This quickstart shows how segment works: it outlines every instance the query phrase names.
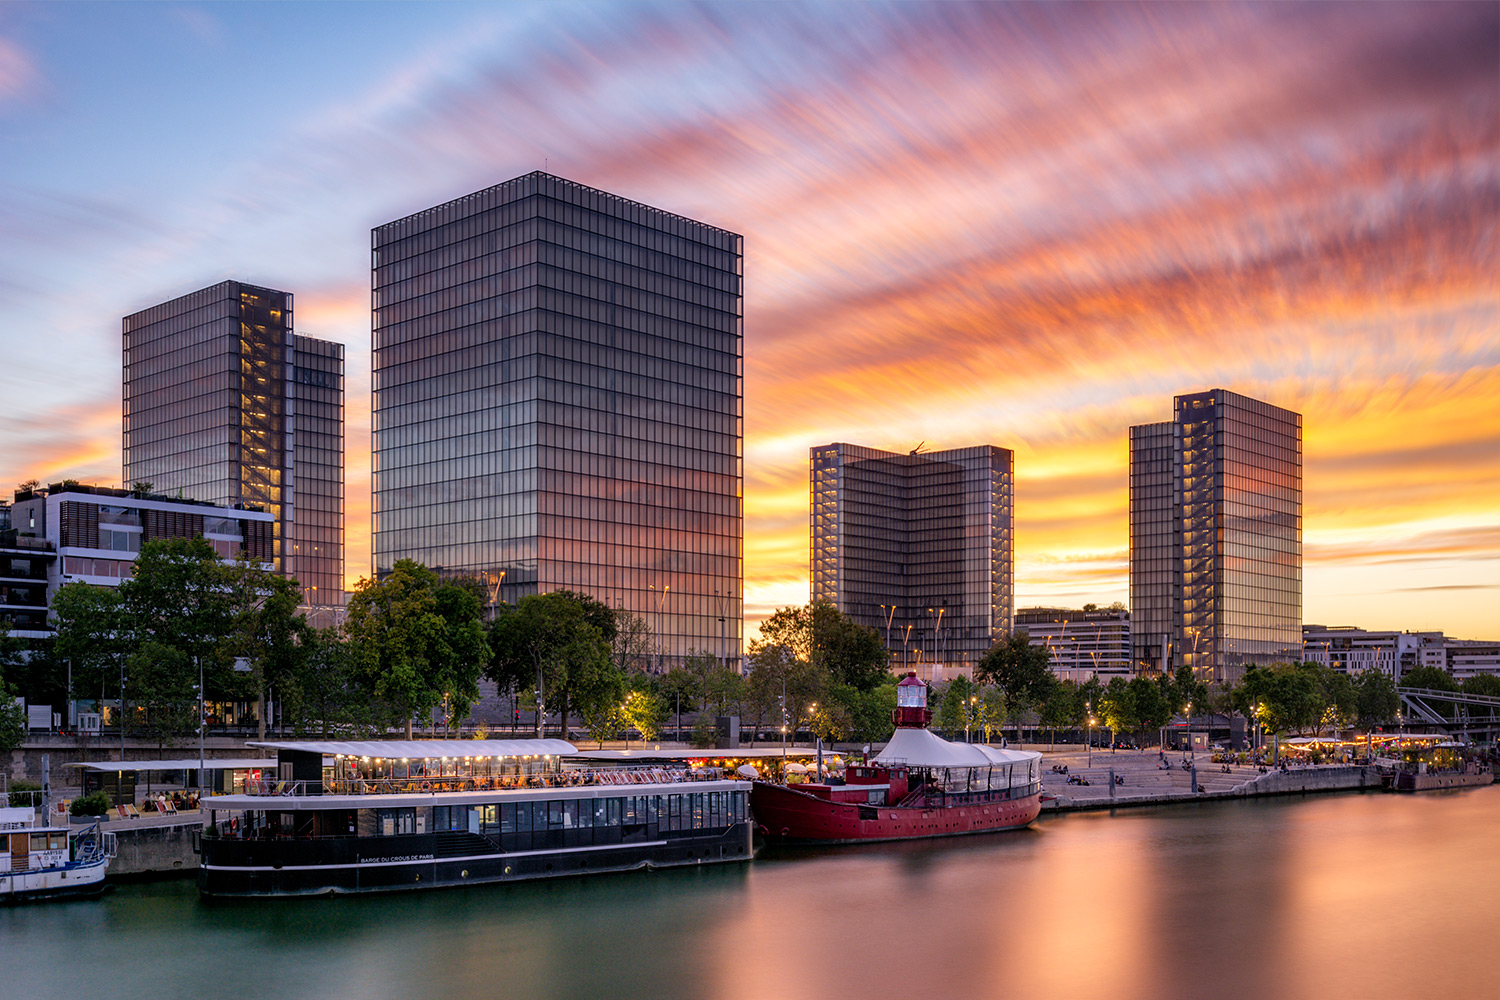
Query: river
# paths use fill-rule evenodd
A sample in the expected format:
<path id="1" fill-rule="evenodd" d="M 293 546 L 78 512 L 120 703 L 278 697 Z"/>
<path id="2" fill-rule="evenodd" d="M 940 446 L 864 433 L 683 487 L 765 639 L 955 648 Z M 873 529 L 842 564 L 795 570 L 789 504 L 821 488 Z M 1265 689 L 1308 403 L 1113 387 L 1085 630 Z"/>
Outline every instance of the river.
<path id="1" fill-rule="evenodd" d="M 1482 789 L 1405 796 L 1373 793 L 1223 802 L 1048 817 L 1024 831 L 950 840 L 823 850 L 765 851 L 750 865 L 367 897 L 204 904 L 189 881 L 123 885 L 100 900 L 0 908 L 0 996 L 7 998 L 91 997 L 454 998 L 913 998 L 1350 998 L 1500 996 L 1495 944 L 1500 928 L 1500 785 Z"/>

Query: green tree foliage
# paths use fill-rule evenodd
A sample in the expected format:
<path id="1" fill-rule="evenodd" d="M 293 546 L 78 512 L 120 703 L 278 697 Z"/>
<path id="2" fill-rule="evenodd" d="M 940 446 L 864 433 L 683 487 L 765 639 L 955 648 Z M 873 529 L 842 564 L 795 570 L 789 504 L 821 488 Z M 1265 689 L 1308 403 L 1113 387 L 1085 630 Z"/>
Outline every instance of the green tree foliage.
<path id="1" fill-rule="evenodd" d="M 289 712 L 299 733 L 329 737 L 337 734 L 352 735 L 372 732 L 378 726 L 372 704 L 356 686 L 350 647 L 339 634 L 330 630 L 309 629 L 302 637 L 303 646 L 296 674 L 277 688 L 285 712 Z"/>
<path id="2" fill-rule="evenodd" d="M 6 671 L 14 666 L 14 655 L 8 634 L 10 625 L 6 622 L 0 622 L 0 754 L 7 754 L 23 742 L 26 732 L 26 721 L 24 712 L 15 701 L 15 692 L 6 679 Z"/>
<path id="3" fill-rule="evenodd" d="M 54 650 L 57 657 L 71 662 L 75 693 L 104 700 L 110 691 L 117 693 L 121 665 L 130 646 L 127 624 L 121 619 L 119 591 L 115 588 L 76 582 L 63 585 L 54 596 L 51 607 L 55 630 Z"/>
<path id="4" fill-rule="evenodd" d="M 1291 664 L 1275 664 L 1268 668 L 1251 666 L 1233 692 L 1233 702 L 1236 709 L 1248 717 L 1258 719 L 1269 731 L 1278 732 L 1300 731 L 1319 724 L 1328 708 L 1325 692 L 1329 689 L 1320 675 L 1321 668 L 1312 662 Z"/>
<path id="5" fill-rule="evenodd" d="M 816 728 L 819 724 L 818 717 L 814 719 L 814 731 L 828 740 L 850 740 L 865 743 L 888 739 L 892 729 L 892 716 L 896 706 L 897 677 L 887 674 L 880 684 L 866 692 L 848 685 L 834 683 L 825 688 L 819 706 L 819 715 L 827 704 L 827 732 Z M 843 732 L 835 734 L 841 727 Z"/>
<path id="6" fill-rule="evenodd" d="M 1047 651 L 1043 647 L 1031 645 L 1027 634 L 1023 629 L 1002 637 L 987 653 L 976 667 L 975 678 L 983 683 L 992 684 L 1002 692 L 1014 712 L 1021 707 L 1043 704 L 1055 680 L 1049 667 Z"/>
<path id="7" fill-rule="evenodd" d="M 1174 716 L 1174 709 L 1160 686 L 1150 679 L 1138 677 L 1131 680 L 1128 685 L 1131 705 L 1133 711 L 1135 728 L 1142 731 L 1156 729 L 1167 724 Z"/>
<path id="8" fill-rule="evenodd" d="M 1116 733 L 1129 731 L 1140 725 L 1135 702 L 1135 694 L 1140 689 L 1133 689 L 1122 677 L 1115 677 L 1110 680 L 1094 710 L 1105 726 Z"/>
<path id="9" fill-rule="evenodd" d="M 1395 683 L 1389 675 L 1379 670 L 1371 669 L 1362 672 L 1353 678 L 1357 724 L 1366 728 L 1384 725 L 1395 720 L 1400 707 L 1400 700 Z"/>
<path id="10" fill-rule="evenodd" d="M 677 711 L 679 706 L 684 710 L 691 711 L 702 704 L 703 690 L 702 678 L 689 669 L 678 667 L 668 671 L 659 678 L 658 682 L 663 697 L 672 703 L 673 711 Z"/>
<path id="11" fill-rule="evenodd" d="M 879 685 L 889 670 L 890 656 L 875 630 L 855 623 L 829 602 L 819 601 L 804 606 L 779 609 L 761 625 L 761 641 L 766 645 L 781 646 L 819 673 L 825 672 L 836 682 L 849 685 L 861 691 L 868 691 Z"/>
<path id="12" fill-rule="evenodd" d="M 224 568 L 232 611 L 232 628 L 225 640 L 229 656 L 246 660 L 250 668 L 249 684 L 257 702 L 257 734 L 259 739 L 265 739 L 265 695 L 269 685 L 282 689 L 283 705 L 300 672 L 310 630 L 305 618 L 299 611 L 302 590 L 295 580 L 267 572 L 252 564 L 243 561 L 233 566 Z"/>
<path id="13" fill-rule="evenodd" d="M 363 579 L 350 599 L 344 624 L 353 681 L 369 700 L 384 708 L 388 720 L 405 726 L 407 738 L 411 737 L 413 715 L 428 713 L 447 697 L 453 718 L 462 718 L 477 695 L 477 681 L 484 664 L 491 658 L 481 620 L 482 604 L 469 588 L 456 582 L 444 582 L 424 566 L 411 560 L 399 560 L 385 580 Z"/>
<path id="14" fill-rule="evenodd" d="M 753 640 L 746 659 L 749 670 L 745 686 L 744 704 L 747 710 L 754 713 L 756 731 L 768 723 L 777 731 L 786 724 L 789 734 L 794 733 L 814 710 L 813 706 L 820 700 L 829 681 L 827 672 L 800 658 L 788 646 Z"/>
<path id="15" fill-rule="evenodd" d="M 1447 670 L 1429 666 L 1419 666 L 1402 675 L 1399 682 L 1399 687 L 1445 691 L 1450 692 L 1459 690 L 1459 684 Z"/>
<path id="16" fill-rule="evenodd" d="M 516 605 L 501 606 L 489 632 L 493 657 L 486 675 L 501 685 L 536 695 L 539 676 L 543 704 L 557 707 L 566 734 L 568 716 L 573 710 L 603 726 L 610 710 L 621 703 L 624 691 L 623 675 L 611 658 L 616 616 L 610 609 L 594 599 L 568 591 L 524 596 Z"/>
<path id="17" fill-rule="evenodd" d="M 648 687 L 639 687 L 629 692 L 626 697 L 623 708 L 625 722 L 640 732 L 643 740 L 650 742 L 659 740 L 670 710 L 665 700 L 656 692 Z"/>

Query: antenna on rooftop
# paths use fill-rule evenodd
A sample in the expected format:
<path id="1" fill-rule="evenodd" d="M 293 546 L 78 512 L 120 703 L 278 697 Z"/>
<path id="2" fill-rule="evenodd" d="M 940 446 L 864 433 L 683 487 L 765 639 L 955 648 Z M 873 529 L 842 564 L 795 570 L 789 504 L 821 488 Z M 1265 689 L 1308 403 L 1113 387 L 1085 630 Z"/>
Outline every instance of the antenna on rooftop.
<path id="1" fill-rule="evenodd" d="M 917 456 L 924 450 L 925 444 L 925 440 L 923 440 L 914 448 L 909 452 L 910 456 Z"/>

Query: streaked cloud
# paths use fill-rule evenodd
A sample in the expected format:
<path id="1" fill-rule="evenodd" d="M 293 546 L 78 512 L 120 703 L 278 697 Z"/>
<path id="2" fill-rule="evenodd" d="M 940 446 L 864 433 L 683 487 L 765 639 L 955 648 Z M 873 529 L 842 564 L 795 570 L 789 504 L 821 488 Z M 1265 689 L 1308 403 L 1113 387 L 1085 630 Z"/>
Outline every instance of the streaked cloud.
<path id="1" fill-rule="evenodd" d="M 0 296 L 27 304 L 29 320 L 97 347 L 87 374 L 33 407 L 45 427 L 78 426 L 0 455 L 0 473 L 20 479 L 54 454 L 117 462 L 118 434 L 85 418 L 118 399 L 117 359 L 108 356 L 120 313 L 229 275 L 296 291 L 302 331 L 349 344 L 349 577 L 368 572 L 368 228 L 538 167 L 746 234 L 746 584 L 750 618 L 807 597 L 807 448 L 839 439 L 900 451 L 988 442 L 1016 451 L 1018 604 L 1127 600 L 1126 435 L 1129 425 L 1169 418 L 1173 394 L 1222 385 L 1305 414 L 1306 617 L 1402 627 L 1408 610 L 1457 634 L 1500 634 L 1500 428 L 1500 8 L 1493 4 L 1117 4 L 572 5 L 380 7 L 402 43 L 376 73 L 347 63 L 191 190 L 65 187 L 34 180 L 0 199 L 0 223 L 43 252 L 0 258 Z M 330 22 L 298 28 L 347 60 L 338 8 L 298 9 Z M 218 6 L 179 30 L 232 38 L 244 9 Z M 1424 605 L 1377 569 L 1392 551 L 1411 558 L 1408 589 L 1433 595 Z M 23 364 L 5 378 L 46 382 L 47 356 L 22 347 Z M 187 140 L 158 117 L 140 130 L 168 151 Z M 16 77 L 0 46 L 0 109 Z"/>

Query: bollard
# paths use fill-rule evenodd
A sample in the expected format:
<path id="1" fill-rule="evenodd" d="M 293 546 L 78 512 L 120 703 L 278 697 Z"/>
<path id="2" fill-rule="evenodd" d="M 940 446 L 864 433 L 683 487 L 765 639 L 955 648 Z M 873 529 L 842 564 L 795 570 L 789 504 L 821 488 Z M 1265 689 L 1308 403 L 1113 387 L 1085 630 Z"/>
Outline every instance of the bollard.
<path id="1" fill-rule="evenodd" d="M 1115 788 L 1116 784 L 1115 777 L 1115 772 L 1113 766 L 1109 770 L 1110 799 L 1113 801 L 1116 796 Z"/>

